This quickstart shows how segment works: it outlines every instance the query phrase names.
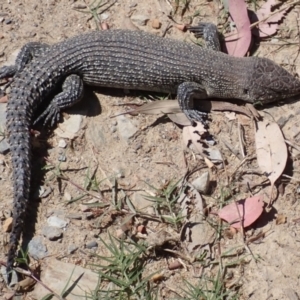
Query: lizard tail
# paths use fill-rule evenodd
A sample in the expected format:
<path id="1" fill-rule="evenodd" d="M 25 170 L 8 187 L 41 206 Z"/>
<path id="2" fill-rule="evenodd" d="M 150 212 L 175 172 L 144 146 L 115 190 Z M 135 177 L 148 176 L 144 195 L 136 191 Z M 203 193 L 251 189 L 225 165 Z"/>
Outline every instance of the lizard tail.
<path id="1" fill-rule="evenodd" d="M 25 229 L 24 226 L 24 221 L 29 198 L 31 175 L 31 150 L 30 135 L 31 111 L 28 106 L 31 101 L 24 100 L 24 94 L 12 93 L 10 96 L 7 107 L 7 121 L 8 141 L 10 146 L 12 161 L 14 188 L 13 189 L 14 194 L 13 203 L 13 219 L 12 230 L 10 236 L 7 264 L 8 281 L 11 282 L 11 273 L 19 243 L 20 238 Z"/>

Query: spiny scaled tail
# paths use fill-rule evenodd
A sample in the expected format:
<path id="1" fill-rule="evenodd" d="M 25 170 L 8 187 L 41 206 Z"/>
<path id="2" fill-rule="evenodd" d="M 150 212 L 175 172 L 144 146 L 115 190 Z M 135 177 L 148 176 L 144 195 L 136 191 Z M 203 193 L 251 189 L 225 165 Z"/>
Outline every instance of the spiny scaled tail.
<path id="1" fill-rule="evenodd" d="M 31 121 L 27 111 L 21 106 L 21 110 L 17 100 L 13 98 L 9 100 L 7 108 L 7 123 L 8 139 L 10 146 L 12 161 L 14 186 L 13 187 L 14 198 L 13 201 L 13 221 L 12 230 L 10 236 L 9 248 L 7 262 L 7 267 L 9 282 L 11 278 L 11 272 L 17 252 L 19 241 L 24 230 L 24 221 L 29 198 L 31 175 L 31 149 L 29 125 Z"/>

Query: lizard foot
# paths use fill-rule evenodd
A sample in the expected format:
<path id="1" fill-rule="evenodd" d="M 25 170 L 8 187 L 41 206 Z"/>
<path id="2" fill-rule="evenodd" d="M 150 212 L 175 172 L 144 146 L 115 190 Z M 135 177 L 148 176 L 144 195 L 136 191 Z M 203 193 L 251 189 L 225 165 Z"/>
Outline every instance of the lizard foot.
<path id="1" fill-rule="evenodd" d="M 183 110 L 183 111 L 187 117 L 192 123 L 194 125 L 195 125 L 195 121 L 202 123 L 206 128 L 208 125 L 206 120 L 207 118 L 207 114 L 208 113 L 197 110 L 191 109 L 187 109 L 189 110 Z"/>
<path id="2" fill-rule="evenodd" d="M 43 123 L 44 126 L 50 123 L 51 128 L 52 127 L 59 121 L 61 116 L 60 112 L 60 108 L 54 103 L 52 102 L 42 114 L 34 121 L 33 125 L 34 125 L 40 121 L 40 120 L 45 119 Z"/>

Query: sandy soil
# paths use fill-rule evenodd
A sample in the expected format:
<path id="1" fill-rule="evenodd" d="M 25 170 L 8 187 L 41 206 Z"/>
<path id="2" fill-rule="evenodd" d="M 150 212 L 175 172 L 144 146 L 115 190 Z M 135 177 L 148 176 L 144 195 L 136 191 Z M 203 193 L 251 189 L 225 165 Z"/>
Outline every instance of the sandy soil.
<path id="1" fill-rule="evenodd" d="M 166 117 L 154 115 L 125 116 L 117 118 L 109 117 L 127 109 L 119 104 L 128 103 L 142 103 L 144 99 L 149 99 L 148 95 L 125 91 L 97 90 L 95 95 L 89 90 L 82 104 L 64 114 L 66 120 L 79 113 L 80 128 L 72 139 L 64 138 L 59 131 L 41 132 L 34 141 L 35 176 L 33 184 L 33 194 L 37 195 L 41 186 L 47 192 L 38 202 L 34 196 L 30 217 L 36 225 L 27 227 L 29 237 L 39 238 L 48 251 L 48 257 L 40 259 L 42 274 L 46 267 L 49 257 L 56 257 L 62 261 L 89 268 L 90 263 L 100 263 L 92 254 L 109 255 L 101 240 L 108 240 L 108 232 L 117 237 L 129 214 L 110 211 L 107 206 L 88 209 L 81 204 L 100 202 L 109 205 L 114 197 L 111 191 L 116 177 L 120 189 L 118 195 L 119 199 L 124 199 L 122 192 L 135 200 L 138 191 L 155 191 L 151 187 L 162 188 L 171 181 L 180 179 L 197 165 L 201 169 L 189 176 L 189 183 L 206 171 L 210 174 L 210 191 L 203 197 L 205 205 L 214 211 L 220 207 L 220 203 L 234 199 L 238 200 L 249 196 L 249 185 L 253 194 L 261 193 L 268 199 L 270 185 L 258 167 L 255 155 L 254 124 L 250 119 L 238 116 L 231 119 L 222 112 L 212 114 L 209 131 L 217 142 L 213 147 L 221 152 L 225 165 L 219 164 L 214 168 L 209 169 L 199 155 L 183 151 L 182 136 L 182 127 L 175 125 Z M 265 212 L 255 225 L 245 233 L 247 239 L 264 233 L 261 238 L 245 246 L 241 233 L 226 234 L 225 229 L 215 241 L 207 240 L 203 243 L 211 243 L 213 252 L 223 252 L 238 246 L 242 253 L 235 252 L 233 259 L 225 259 L 226 263 L 239 261 L 224 271 L 224 285 L 238 291 L 238 299 L 299 299 L 300 292 L 298 260 L 299 256 L 299 200 L 298 192 L 299 164 L 297 148 L 289 147 L 289 160 L 285 172 L 296 180 L 281 180 L 276 186 L 282 188 L 270 213 Z M 13 53 L 29 41 L 37 41 L 52 44 L 77 34 L 94 30 L 102 22 L 113 28 L 133 28 L 190 42 L 191 35 L 176 28 L 176 23 L 167 17 L 168 5 L 161 8 L 163 1 L 147 0 L 134 1 L 130 0 L 117 1 L 103 12 L 99 9 L 98 21 L 89 13 L 82 13 L 87 9 L 73 9 L 84 6 L 84 2 L 63 0 L 59 1 L 24 0 L 20 1 L 0 1 L 0 65 L 7 63 Z M 295 74 L 299 73 L 297 8 L 293 8 L 280 26 L 278 38 L 261 43 L 258 52 L 259 56 L 270 58 L 286 67 Z M 201 268 L 201 264 L 185 262 L 185 268 L 168 271 L 168 263 L 177 256 L 157 253 L 156 259 L 149 261 L 145 268 L 145 277 L 154 271 L 167 270 L 163 280 L 157 283 L 159 299 L 174 299 L 184 294 L 181 289 L 185 287 L 185 280 L 196 286 L 200 279 L 194 274 L 195 268 Z M 12 205 L 12 177 L 10 157 L 8 153 L 0 155 L 0 216 L 3 228 L 0 244 L 0 259 L 5 261 L 9 233 L 4 231 L 4 223 L 11 213 Z M 203 20 L 223 25 L 223 9 L 221 5 L 213 2 L 192 0 L 182 17 L 182 6 L 174 16 L 174 20 L 180 24 L 196 23 Z M 286 137 L 296 146 L 299 132 L 296 119 L 299 104 L 293 104 L 272 107 L 265 111 L 277 121 L 286 119 L 280 124 Z M 53 242 L 46 238 L 44 232 L 49 217 L 54 215 L 68 222 L 62 236 Z M 181 230 L 161 223 L 150 222 L 146 225 L 148 233 L 166 230 L 175 236 Z M 234 155 L 230 148 L 239 154 L 239 125 L 245 129 L 245 152 L 250 159 L 243 163 L 240 155 Z M 47 164 L 60 168 L 66 180 L 53 176 L 53 169 L 39 171 L 46 164 L 43 157 L 47 157 Z M 10 294 L 2 278 L 0 284 L 0 298 Z M 40 299 L 34 292 L 21 293 L 24 299 Z M 183 244 L 171 244 L 172 249 L 183 253 Z M 129 137 L 124 134 L 122 122 L 128 131 L 132 129 L 134 133 Z M 204 274 L 214 273 L 219 268 L 211 267 Z M 97 242 L 98 246 L 91 249 L 87 246 L 92 242 Z M 285 222 L 278 222 L 278 214 Z M 162 25 L 155 28 L 158 20 Z M 138 221 L 144 225 L 143 218 Z"/>

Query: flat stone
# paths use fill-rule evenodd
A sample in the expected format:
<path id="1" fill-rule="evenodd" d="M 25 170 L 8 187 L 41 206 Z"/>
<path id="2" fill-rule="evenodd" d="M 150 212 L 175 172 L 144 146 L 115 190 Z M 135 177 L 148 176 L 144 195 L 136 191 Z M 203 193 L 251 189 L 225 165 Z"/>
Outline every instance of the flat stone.
<path id="1" fill-rule="evenodd" d="M 13 219 L 14 218 L 10 217 L 6 219 L 3 223 L 2 228 L 3 232 L 10 232 L 12 227 Z"/>
<path id="2" fill-rule="evenodd" d="M 0 153 L 3 154 L 7 153 L 10 149 L 10 147 L 6 139 L 3 139 L 0 143 Z"/>
<path id="3" fill-rule="evenodd" d="M 35 237 L 29 242 L 28 247 L 28 251 L 31 256 L 35 259 L 37 260 L 42 259 L 47 256 L 48 256 L 49 252 L 48 254 L 47 248 L 42 242 L 42 238 L 40 237 Z"/>
<path id="4" fill-rule="evenodd" d="M 79 247 L 73 244 L 72 244 L 68 246 L 68 253 L 71 254 L 75 252 L 78 248 Z"/>
<path id="5" fill-rule="evenodd" d="M 131 20 L 135 23 L 140 26 L 145 26 L 147 23 L 149 19 L 149 16 L 144 15 L 140 14 L 136 14 L 131 16 Z"/>
<path id="6" fill-rule="evenodd" d="M 208 152 L 208 157 L 211 161 L 216 163 L 221 162 L 223 162 L 222 156 L 219 150 L 217 149 L 213 149 L 209 148 L 205 150 L 207 151 L 205 152 Z"/>
<path id="7" fill-rule="evenodd" d="M 54 215 L 52 216 L 50 216 L 47 220 L 48 225 L 51 226 L 57 227 L 60 228 L 65 228 L 68 224 L 68 222 Z"/>
<path id="8" fill-rule="evenodd" d="M 95 147 L 99 149 L 101 149 L 106 142 L 105 134 L 103 132 L 100 126 L 95 126 L 96 124 L 92 122 L 91 122 L 90 126 L 88 126 L 86 130 L 86 134 L 87 140 L 92 141 Z"/>
<path id="9" fill-rule="evenodd" d="M 58 147 L 61 148 L 66 148 L 67 144 L 65 140 L 64 139 L 60 139 L 58 143 Z"/>
<path id="10" fill-rule="evenodd" d="M 135 135 L 138 130 L 138 128 L 127 118 L 123 115 L 119 115 L 121 116 L 117 116 L 118 128 L 119 133 L 120 137 L 126 141 L 127 141 Z"/>
<path id="11" fill-rule="evenodd" d="M 74 139 L 77 135 L 78 131 L 80 130 L 83 119 L 83 116 L 78 114 L 73 114 L 75 115 L 69 115 L 71 116 L 67 119 L 62 122 L 64 123 L 59 124 L 59 127 L 54 130 L 55 134 L 60 137 L 63 138 Z"/>
<path id="12" fill-rule="evenodd" d="M 95 241 L 92 241 L 88 242 L 85 244 L 86 248 L 90 249 L 98 247 L 98 243 Z"/>
<path id="13" fill-rule="evenodd" d="M 78 280 L 78 283 L 74 285 L 70 293 L 68 293 L 67 298 L 69 300 L 74 300 L 85 299 L 85 297 L 95 290 L 99 283 L 99 279 L 97 273 L 88 269 L 85 269 L 79 266 L 54 259 L 55 258 L 50 258 L 45 261 L 45 267 L 41 273 L 41 281 L 48 287 L 59 295 L 65 288 L 67 282 L 73 283 Z M 34 289 L 30 294 L 32 298 L 37 299 L 41 299 L 48 295 L 49 295 L 49 291 L 41 285 L 37 284 Z"/>
<path id="14" fill-rule="evenodd" d="M 210 179 L 209 172 L 206 172 L 204 173 L 193 181 L 192 184 L 199 192 L 206 194 L 208 190 L 209 186 Z"/>
<path id="15" fill-rule="evenodd" d="M 45 237 L 51 241 L 54 241 L 62 237 L 62 233 L 63 234 L 61 229 L 57 227 L 49 226 L 44 226 L 42 230 L 42 233 Z"/>
<path id="16" fill-rule="evenodd" d="M 154 204 L 152 200 L 147 199 L 145 193 L 139 192 L 135 192 L 131 200 L 132 202 L 132 203 L 136 209 L 147 213 L 153 213 L 154 211 L 153 204 Z"/>

